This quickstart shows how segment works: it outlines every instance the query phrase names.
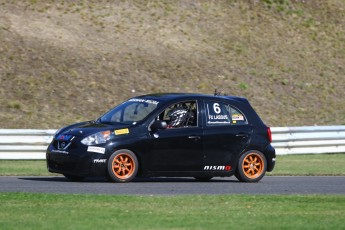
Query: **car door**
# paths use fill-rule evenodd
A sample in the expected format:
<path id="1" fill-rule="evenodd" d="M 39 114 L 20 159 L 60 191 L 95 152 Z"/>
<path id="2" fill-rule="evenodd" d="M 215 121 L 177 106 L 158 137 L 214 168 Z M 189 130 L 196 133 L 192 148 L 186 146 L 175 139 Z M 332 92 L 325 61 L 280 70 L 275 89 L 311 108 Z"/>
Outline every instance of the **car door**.
<path id="1" fill-rule="evenodd" d="M 248 145 L 252 131 L 252 126 L 248 124 L 245 115 L 240 110 L 229 104 L 221 101 L 206 100 L 204 103 L 204 125 L 203 140 L 204 162 L 204 169 L 225 169 L 222 167 L 212 167 L 215 166 L 227 166 L 226 170 L 229 170 L 235 166 L 237 157 Z"/>
<path id="2" fill-rule="evenodd" d="M 156 118 L 158 119 L 165 120 L 168 124 L 168 129 L 159 130 L 152 134 L 151 147 L 150 153 L 151 157 L 150 171 L 171 172 L 183 172 L 194 171 L 200 169 L 203 160 L 202 141 L 202 131 L 198 109 L 199 107 L 196 100 L 191 101 L 185 101 L 171 104 Z M 172 116 L 172 114 L 176 114 L 180 117 L 185 111 L 188 116 L 192 117 L 182 119 L 182 124 L 179 124 Z M 184 111 L 182 105 L 187 105 Z"/>

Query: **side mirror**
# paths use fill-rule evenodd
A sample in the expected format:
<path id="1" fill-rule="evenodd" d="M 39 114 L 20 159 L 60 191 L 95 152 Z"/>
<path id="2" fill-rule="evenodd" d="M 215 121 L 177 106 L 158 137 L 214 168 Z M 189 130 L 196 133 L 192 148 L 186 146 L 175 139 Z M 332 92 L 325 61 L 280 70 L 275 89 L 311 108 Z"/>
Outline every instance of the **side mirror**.
<path id="1" fill-rule="evenodd" d="M 155 131 L 165 129 L 167 128 L 167 123 L 165 121 L 157 120 L 150 126 L 150 127 L 152 131 Z"/>

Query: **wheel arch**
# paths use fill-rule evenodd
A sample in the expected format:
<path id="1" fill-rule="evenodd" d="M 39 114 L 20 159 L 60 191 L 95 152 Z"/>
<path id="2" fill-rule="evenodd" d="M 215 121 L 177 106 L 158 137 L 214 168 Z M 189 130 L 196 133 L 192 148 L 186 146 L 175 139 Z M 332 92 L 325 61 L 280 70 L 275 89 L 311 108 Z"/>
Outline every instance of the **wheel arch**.
<path id="1" fill-rule="evenodd" d="M 265 175 L 267 171 L 268 164 L 268 160 L 266 154 L 262 151 L 255 149 L 248 149 L 239 154 L 236 162 L 235 175 L 240 181 L 245 182 L 257 182 L 262 179 Z M 260 169 L 259 167 L 259 171 L 262 171 L 261 175 L 260 175 L 257 177 L 252 177 L 247 174 L 250 171 L 245 172 L 243 169 L 241 165 L 242 164 L 240 161 L 245 159 L 246 158 L 245 155 L 249 155 L 252 153 L 258 156 L 259 154 L 259 160 L 260 162 L 261 154 L 264 159 L 262 159 L 264 162 L 263 169 Z"/>
<path id="2" fill-rule="evenodd" d="M 113 150 L 107 157 L 108 162 L 112 154 L 118 151 L 125 150 L 127 150 L 133 153 L 136 157 L 138 162 L 138 167 L 137 165 L 138 169 L 137 176 L 138 176 L 142 175 L 143 171 L 142 170 L 142 155 L 138 153 L 139 151 L 129 147 L 130 146 L 122 146 L 121 148 L 117 148 L 113 149 Z"/>
<path id="3" fill-rule="evenodd" d="M 248 152 L 254 151 L 262 153 L 265 157 L 265 158 L 267 165 L 267 169 L 269 168 L 270 164 L 269 160 L 267 159 L 273 158 L 270 156 L 272 155 L 266 152 L 268 151 L 264 151 L 260 149 L 254 148 L 244 149 L 237 157 L 236 160 L 236 165 L 235 169 L 237 169 L 239 161 L 242 155 L 246 154 Z M 275 154 L 274 152 L 274 156 L 275 158 Z"/>

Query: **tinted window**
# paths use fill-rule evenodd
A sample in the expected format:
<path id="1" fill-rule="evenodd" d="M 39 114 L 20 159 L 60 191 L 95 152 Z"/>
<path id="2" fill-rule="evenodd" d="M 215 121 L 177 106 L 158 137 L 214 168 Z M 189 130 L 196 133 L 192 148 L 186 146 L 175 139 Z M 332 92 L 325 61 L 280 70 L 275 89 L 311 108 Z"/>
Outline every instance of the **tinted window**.
<path id="1" fill-rule="evenodd" d="M 100 122 L 105 123 L 118 123 L 131 124 L 142 120 L 155 109 L 159 103 L 158 101 L 137 98 L 133 98 L 125 102 L 111 110 L 100 118 Z"/>
<path id="2" fill-rule="evenodd" d="M 177 128 L 186 127 L 197 126 L 197 103 L 194 101 L 184 101 L 186 102 L 181 102 L 173 104 L 169 106 L 159 115 L 157 119 L 166 121 L 168 126 L 168 128 Z"/>
<path id="3" fill-rule="evenodd" d="M 208 126 L 230 125 L 236 125 L 247 124 L 246 118 L 245 117 L 241 111 L 230 105 L 222 102 L 214 101 L 207 101 L 205 102 L 206 112 L 206 122 Z"/>

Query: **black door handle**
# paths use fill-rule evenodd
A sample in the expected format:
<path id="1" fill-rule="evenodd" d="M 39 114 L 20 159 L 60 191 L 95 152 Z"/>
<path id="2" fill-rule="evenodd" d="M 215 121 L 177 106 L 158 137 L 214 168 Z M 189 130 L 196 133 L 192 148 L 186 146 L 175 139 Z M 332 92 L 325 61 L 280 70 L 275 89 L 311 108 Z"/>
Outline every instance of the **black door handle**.
<path id="1" fill-rule="evenodd" d="M 235 137 L 248 137 L 249 135 L 250 134 L 243 133 L 239 133 L 235 135 L 237 136 Z"/>
<path id="2" fill-rule="evenodd" d="M 199 136 L 189 136 L 188 139 L 200 140 L 202 138 Z"/>

